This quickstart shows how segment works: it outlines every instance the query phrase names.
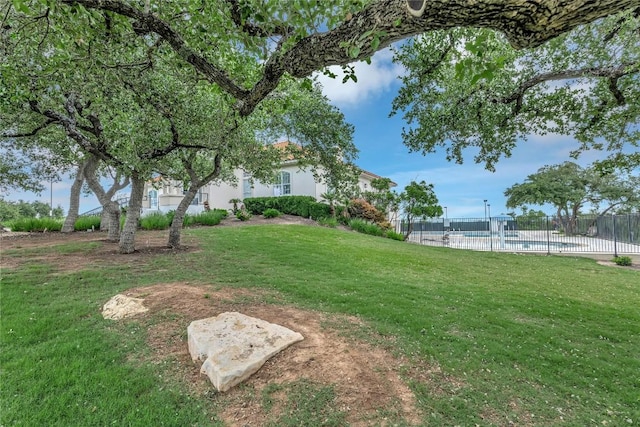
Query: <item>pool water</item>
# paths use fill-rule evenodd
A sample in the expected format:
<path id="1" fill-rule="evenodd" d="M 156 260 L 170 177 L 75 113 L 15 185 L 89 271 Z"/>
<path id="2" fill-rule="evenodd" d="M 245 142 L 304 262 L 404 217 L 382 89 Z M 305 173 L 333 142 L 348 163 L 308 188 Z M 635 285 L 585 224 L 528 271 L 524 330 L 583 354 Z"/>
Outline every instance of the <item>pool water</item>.
<path id="1" fill-rule="evenodd" d="M 505 245 L 521 245 L 525 248 L 531 246 L 542 246 L 547 247 L 547 246 L 555 248 L 570 248 L 579 247 L 580 245 L 575 243 L 559 242 L 536 241 L 522 240 L 505 240 Z"/>
<path id="2" fill-rule="evenodd" d="M 487 231 L 477 231 L 475 232 L 464 232 L 462 235 L 465 237 L 477 237 L 481 238 L 496 237 L 500 237 L 500 236 L 499 232 L 496 232 L 490 233 Z M 504 232 L 503 236 L 506 237 L 519 237 L 517 232 Z"/>

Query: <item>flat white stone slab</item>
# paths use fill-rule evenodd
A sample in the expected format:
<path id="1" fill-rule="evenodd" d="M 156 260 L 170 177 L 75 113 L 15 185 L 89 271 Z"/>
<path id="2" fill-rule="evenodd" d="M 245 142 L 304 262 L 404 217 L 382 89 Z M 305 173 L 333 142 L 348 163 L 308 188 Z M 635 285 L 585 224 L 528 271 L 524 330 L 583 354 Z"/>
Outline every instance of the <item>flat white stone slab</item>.
<path id="1" fill-rule="evenodd" d="M 104 304 L 102 311 L 102 314 L 105 319 L 109 319 L 116 320 L 133 316 L 134 315 L 148 311 L 148 308 L 143 306 L 143 299 L 129 297 L 122 294 L 117 294 Z"/>
<path id="2" fill-rule="evenodd" d="M 205 360 L 200 370 L 207 375 L 218 391 L 225 391 L 243 381 L 257 371 L 270 358 L 292 344 L 305 339 L 302 335 L 282 326 L 274 324 L 236 312 L 227 312 L 215 317 L 194 321 L 187 327 L 189 351 L 193 360 Z"/>

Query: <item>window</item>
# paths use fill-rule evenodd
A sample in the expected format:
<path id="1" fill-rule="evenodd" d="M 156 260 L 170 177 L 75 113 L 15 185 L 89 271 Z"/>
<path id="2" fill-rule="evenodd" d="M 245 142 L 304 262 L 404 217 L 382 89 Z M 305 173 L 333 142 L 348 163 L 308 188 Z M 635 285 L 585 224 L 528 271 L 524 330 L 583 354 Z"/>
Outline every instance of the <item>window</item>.
<path id="1" fill-rule="evenodd" d="M 243 199 L 247 198 L 251 198 L 253 195 L 253 189 L 251 181 L 251 175 L 245 172 L 244 171 L 243 178 Z"/>
<path id="2" fill-rule="evenodd" d="M 158 191 L 154 189 L 148 192 L 148 197 L 150 205 L 150 209 L 158 209 Z"/>
<path id="3" fill-rule="evenodd" d="M 200 189 L 195 195 L 190 205 L 197 206 L 204 202 L 208 198 L 208 194 L 207 194 Z M 183 195 L 187 193 L 189 191 L 187 190 L 183 190 Z"/>
<path id="4" fill-rule="evenodd" d="M 281 171 L 278 175 L 275 183 L 273 189 L 274 196 L 288 195 L 291 194 L 291 181 L 289 172 Z"/>

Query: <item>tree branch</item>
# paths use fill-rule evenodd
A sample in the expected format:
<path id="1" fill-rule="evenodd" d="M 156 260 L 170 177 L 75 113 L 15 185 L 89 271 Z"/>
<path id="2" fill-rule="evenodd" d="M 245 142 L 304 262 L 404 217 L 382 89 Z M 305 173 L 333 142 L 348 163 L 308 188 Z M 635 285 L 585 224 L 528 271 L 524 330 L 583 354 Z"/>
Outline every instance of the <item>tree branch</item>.
<path id="1" fill-rule="evenodd" d="M 617 86 L 617 80 L 622 76 L 633 74 L 638 72 L 640 63 L 636 62 L 634 63 L 628 63 L 617 66 L 598 68 L 593 67 L 581 69 L 577 69 L 545 73 L 535 76 L 521 83 L 519 87 L 511 94 L 505 97 L 492 99 L 491 102 L 496 103 L 509 104 L 515 101 L 514 111 L 512 115 L 516 116 L 521 110 L 525 93 L 530 89 L 542 83 L 550 81 L 565 80 L 588 77 L 595 78 L 609 78 L 609 88 L 619 105 L 624 105 L 625 99 Z"/>
<path id="2" fill-rule="evenodd" d="M 51 110 L 40 110 L 37 101 L 30 101 L 30 106 L 31 110 L 42 115 L 52 121 L 60 125 L 68 136 L 75 141 L 84 150 L 102 160 L 109 161 L 118 164 L 122 164 L 105 149 L 105 145 L 102 141 L 98 143 L 87 138 L 79 129 L 75 117 L 74 97 L 70 95 L 65 103 L 65 108 L 69 114 L 69 117 L 58 112 Z M 97 117 L 93 117 L 97 120 L 97 126 L 95 125 L 92 133 L 97 131 L 96 137 L 100 138 L 102 128 Z"/>
<path id="3" fill-rule="evenodd" d="M 247 91 L 242 89 L 229 78 L 225 71 L 206 60 L 202 55 L 189 47 L 178 32 L 171 28 L 169 24 L 152 14 L 144 12 L 118 0 L 61 0 L 61 2 L 70 5 L 79 4 L 87 8 L 110 11 L 135 20 L 132 24 L 135 32 L 140 35 L 144 35 L 153 32 L 157 34 L 167 41 L 178 56 L 195 67 L 199 71 L 206 76 L 209 81 L 217 84 L 224 90 L 236 98 L 241 99 L 247 95 Z"/>
<path id="4" fill-rule="evenodd" d="M 493 29 L 502 32 L 515 48 L 535 47 L 580 25 L 592 22 L 600 18 L 637 7 L 639 0 L 557 0 L 553 1 L 505 0 L 498 2 L 494 0 L 431 0 L 428 7 L 420 17 L 413 17 L 409 12 L 405 0 L 380 0 L 374 1 L 335 28 L 323 33 L 314 33 L 300 40 L 286 52 L 276 51 L 264 64 L 262 77 L 250 91 L 243 89 L 229 78 L 224 70 L 208 61 L 203 55 L 190 48 L 182 37 L 166 22 L 154 15 L 143 11 L 117 0 L 58 0 L 66 5 L 80 4 L 87 8 L 111 11 L 132 19 L 134 30 L 141 35 L 154 32 L 167 41 L 178 56 L 192 65 L 211 82 L 217 84 L 225 91 L 238 100 L 237 109 L 243 117 L 251 114 L 259 102 L 274 89 L 285 72 L 295 77 L 305 77 L 315 71 L 333 65 L 345 65 L 355 61 L 365 59 L 394 42 L 426 32 L 463 26 Z M 245 26 L 233 10 L 234 0 L 229 0 L 233 22 Z M 345 44 L 358 43 L 358 54 L 352 55 L 353 50 L 345 48 Z M 376 44 L 372 43 L 373 37 L 364 35 L 376 30 Z"/>
<path id="5" fill-rule="evenodd" d="M 5 138 L 18 138 L 34 136 L 40 131 L 48 127 L 49 125 L 57 123 L 57 121 L 53 119 L 48 119 L 39 126 L 35 128 L 30 132 L 18 133 L 4 133 L 0 134 L 0 137 Z"/>

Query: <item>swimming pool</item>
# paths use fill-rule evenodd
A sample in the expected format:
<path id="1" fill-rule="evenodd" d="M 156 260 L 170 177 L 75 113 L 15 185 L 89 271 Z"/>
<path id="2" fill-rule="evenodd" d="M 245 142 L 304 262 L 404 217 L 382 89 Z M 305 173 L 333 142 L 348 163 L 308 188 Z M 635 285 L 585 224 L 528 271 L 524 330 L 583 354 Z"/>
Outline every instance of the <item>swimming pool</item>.
<path id="1" fill-rule="evenodd" d="M 516 246 L 516 245 L 521 246 L 524 248 L 528 248 L 532 246 L 537 246 L 557 248 L 573 248 L 581 246 L 580 244 L 574 243 L 551 241 L 524 240 L 506 240 L 503 242 L 507 245 Z"/>
<path id="2" fill-rule="evenodd" d="M 475 237 L 482 238 L 495 237 L 499 237 L 501 236 L 499 232 L 495 232 L 491 233 L 487 231 L 474 231 L 472 232 L 464 232 L 461 234 L 465 237 Z M 504 232 L 503 236 L 506 237 L 519 237 L 518 233 L 516 232 Z"/>

